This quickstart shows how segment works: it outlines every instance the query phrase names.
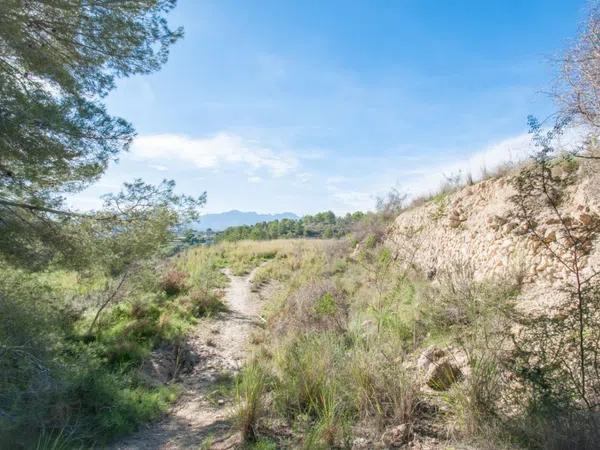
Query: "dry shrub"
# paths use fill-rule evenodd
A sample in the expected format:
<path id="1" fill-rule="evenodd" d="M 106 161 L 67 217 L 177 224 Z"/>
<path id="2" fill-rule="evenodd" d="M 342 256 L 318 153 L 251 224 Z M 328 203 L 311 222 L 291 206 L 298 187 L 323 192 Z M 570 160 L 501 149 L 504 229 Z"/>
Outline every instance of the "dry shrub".
<path id="1" fill-rule="evenodd" d="M 345 293 L 339 289 L 330 281 L 314 281 L 302 286 L 289 296 L 285 305 L 276 317 L 273 328 L 277 334 L 284 334 L 294 331 L 308 332 L 313 331 L 328 331 L 343 332 L 347 326 L 349 305 Z"/>
<path id="2" fill-rule="evenodd" d="M 488 332 L 505 330 L 505 322 L 513 313 L 514 300 L 519 292 L 519 279 L 505 278 L 487 281 L 476 281 L 474 274 L 474 268 L 467 262 L 455 262 L 439 272 L 435 286 L 426 293 L 428 307 L 426 313 L 433 327 L 445 332 L 452 331 L 461 342 L 467 337 L 466 333 L 470 335 L 475 335 L 483 329 L 488 329 Z"/>
<path id="3" fill-rule="evenodd" d="M 382 243 L 387 237 L 390 225 L 393 221 L 389 218 L 385 218 L 380 215 L 374 214 L 368 214 L 361 220 L 355 223 L 352 227 L 352 232 L 353 240 L 369 248 L 375 247 L 378 244 Z"/>
<path id="4" fill-rule="evenodd" d="M 286 416 L 293 417 L 299 414 L 307 414 L 314 418 L 319 418 L 325 413 L 328 405 L 325 401 L 329 396 L 332 389 L 338 392 L 337 386 L 341 372 L 340 364 L 343 360 L 345 349 L 343 340 L 338 334 L 327 332 L 322 333 L 315 332 L 297 336 L 291 339 L 280 348 L 275 358 L 277 378 L 275 397 L 276 404 Z"/>
<path id="5" fill-rule="evenodd" d="M 393 424 L 403 424 L 412 425 L 417 418 L 420 401 L 420 389 L 413 374 L 409 374 L 399 358 L 391 358 L 376 349 L 357 349 L 352 355 L 348 368 L 357 408 L 363 419 L 376 417 L 380 425 Z"/>
<path id="6" fill-rule="evenodd" d="M 149 356 L 143 360 L 138 373 L 143 383 L 150 386 L 156 386 L 170 382 L 182 373 L 189 373 L 198 362 L 199 358 L 192 346 L 183 341 L 181 342 L 164 343 L 154 350 L 153 350 Z"/>
<path id="7" fill-rule="evenodd" d="M 161 289 L 168 295 L 176 295 L 184 291 L 187 287 L 186 283 L 187 281 L 188 275 L 186 272 L 174 270 L 171 270 L 162 277 L 160 284 Z"/>
<path id="8" fill-rule="evenodd" d="M 502 397 L 506 392 L 506 381 L 498 355 L 491 351 L 483 351 L 479 350 L 477 355 L 471 355 L 470 364 L 470 372 L 463 382 L 454 384 L 442 397 L 448 407 L 446 428 L 448 435 L 458 438 L 471 438 L 492 437 L 497 436 L 500 432 L 501 405 L 512 407 L 506 404 Z"/>
<path id="9" fill-rule="evenodd" d="M 190 304 L 194 317 L 200 317 L 211 316 L 220 312 L 226 311 L 228 309 L 222 300 L 222 292 L 218 291 L 210 291 L 199 289 L 197 289 L 190 292 L 189 296 Z"/>
<path id="10" fill-rule="evenodd" d="M 555 412 L 542 416 L 527 416 L 518 425 L 519 430 L 517 434 L 528 443 L 530 448 L 541 448 L 549 450 L 596 450 L 600 441 L 600 417 L 598 412 L 566 410 L 559 413 Z"/>

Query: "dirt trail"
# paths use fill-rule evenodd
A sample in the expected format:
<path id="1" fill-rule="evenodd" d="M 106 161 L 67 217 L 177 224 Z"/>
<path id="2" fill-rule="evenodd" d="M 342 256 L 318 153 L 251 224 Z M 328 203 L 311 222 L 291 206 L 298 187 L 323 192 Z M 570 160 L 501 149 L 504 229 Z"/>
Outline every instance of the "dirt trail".
<path id="1" fill-rule="evenodd" d="M 227 268 L 225 273 L 230 277 L 230 284 L 226 291 L 225 300 L 230 310 L 213 319 L 201 321 L 190 341 L 190 345 L 201 359 L 193 372 L 182 376 L 183 393 L 176 404 L 164 418 L 141 429 L 133 435 L 112 446 L 114 450 L 135 449 L 198 449 L 208 437 L 212 443 L 210 448 L 221 449 L 234 448 L 238 440 L 231 430 L 231 417 L 234 406 L 229 402 L 216 400 L 210 396 L 218 386 L 219 380 L 236 372 L 243 364 L 251 330 L 256 326 L 260 307 L 257 296 L 251 292 L 250 283 L 253 273 L 243 277 L 233 276 Z"/>

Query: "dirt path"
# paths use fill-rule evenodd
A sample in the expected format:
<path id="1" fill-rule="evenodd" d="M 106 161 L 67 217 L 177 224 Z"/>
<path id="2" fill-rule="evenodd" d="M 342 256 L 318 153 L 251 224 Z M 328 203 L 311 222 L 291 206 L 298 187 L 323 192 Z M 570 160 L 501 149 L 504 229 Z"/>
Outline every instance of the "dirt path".
<path id="1" fill-rule="evenodd" d="M 225 299 L 230 311 L 210 320 L 201 320 L 190 344 L 200 357 L 199 363 L 191 373 L 182 376 L 183 394 L 167 416 L 158 422 L 154 422 L 111 448 L 116 450 L 133 449 L 200 449 L 203 443 L 211 442 L 210 448 L 225 449 L 236 447 L 237 439 L 231 430 L 231 416 L 233 412 L 233 406 L 230 401 L 215 398 L 214 394 L 222 380 L 234 374 L 244 362 L 250 332 L 256 326 L 260 307 L 257 296 L 251 292 L 250 283 L 253 273 L 243 277 L 233 276 L 227 268 L 226 273 L 230 278 L 230 284 L 226 291 Z"/>

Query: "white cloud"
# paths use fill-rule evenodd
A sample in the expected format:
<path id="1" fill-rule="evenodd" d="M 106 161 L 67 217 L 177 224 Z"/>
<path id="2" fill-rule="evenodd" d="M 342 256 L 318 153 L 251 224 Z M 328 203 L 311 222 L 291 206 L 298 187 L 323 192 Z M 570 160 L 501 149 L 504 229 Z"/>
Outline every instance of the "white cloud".
<path id="1" fill-rule="evenodd" d="M 168 167 L 163 165 L 158 165 L 150 164 L 149 167 L 158 171 L 167 171 L 168 169 Z"/>
<path id="2" fill-rule="evenodd" d="M 505 164 L 521 162 L 531 156 L 535 149 L 530 134 L 525 133 L 502 140 L 473 153 L 468 157 L 444 164 L 422 166 L 407 170 L 398 179 L 398 187 L 411 195 L 417 195 L 431 192 L 435 190 L 450 176 L 461 174 L 464 178 L 468 173 L 476 180 L 481 179 L 486 171 L 491 171 Z M 580 129 L 569 129 L 557 142 L 557 148 L 565 150 L 571 150 L 582 141 L 585 132 Z"/>
<path id="3" fill-rule="evenodd" d="M 339 175 L 335 175 L 325 178 L 325 188 L 338 207 L 335 209 L 352 210 L 371 210 L 374 202 L 374 197 L 372 192 L 364 192 L 353 189 L 349 189 L 341 186 L 343 184 L 353 184 L 352 181 L 348 177 Z M 339 208 L 341 205 L 344 208 Z"/>
<path id="4" fill-rule="evenodd" d="M 323 184 L 328 196 L 340 210 L 369 210 L 373 208 L 377 197 L 385 195 L 390 188 L 394 187 L 411 197 L 434 192 L 446 181 L 446 177 L 461 174 L 463 178 L 470 173 L 474 180 L 481 179 L 486 170 L 491 171 L 507 163 L 518 163 L 529 157 L 535 149 L 530 134 L 525 133 L 504 139 L 483 148 L 464 157 L 444 162 L 436 162 L 436 158 L 422 159 L 408 163 L 402 154 L 402 163 L 397 160 L 387 160 L 383 162 L 378 158 L 371 161 L 360 160 L 360 164 L 367 168 L 364 175 L 370 178 L 366 184 L 360 176 L 331 173 L 323 177 Z M 584 135 L 583 130 L 572 129 L 566 132 L 557 143 L 557 147 L 565 150 L 572 149 L 581 142 Z"/>
<path id="5" fill-rule="evenodd" d="M 309 182 L 312 178 L 313 177 L 311 173 L 307 172 L 302 172 L 297 175 L 297 181 L 301 184 L 305 184 Z"/>
<path id="6" fill-rule="evenodd" d="M 254 183 L 260 183 L 262 180 L 262 178 L 258 176 L 249 176 L 248 179 L 249 182 Z"/>
<path id="7" fill-rule="evenodd" d="M 296 156 L 290 153 L 281 153 L 263 147 L 252 141 L 247 141 L 236 135 L 225 133 L 219 133 L 212 137 L 204 138 L 191 138 L 183 135 L 169 134 L 146 135 L 136 138 L 132 146 L 132 155 L 137 158 L 150 160 L 167 161 L 177 160 L 181 162 L 192 164 L 199 168 L 208 169 L 218 169 L 228 165 L 242 165 L 254 169 L 265 169 L 276 177 L 283 176 L 298 167 L 298 160 Z"/>

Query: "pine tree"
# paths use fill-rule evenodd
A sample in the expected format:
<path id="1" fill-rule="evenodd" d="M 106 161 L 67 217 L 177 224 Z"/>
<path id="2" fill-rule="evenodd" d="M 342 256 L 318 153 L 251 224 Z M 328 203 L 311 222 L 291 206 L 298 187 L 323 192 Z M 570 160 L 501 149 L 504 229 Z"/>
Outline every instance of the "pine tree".
<path id="1" fill-rule="evenodd" d="M 62 204 L 61 194 L 80 191 L 104 173 L 109 162 L 127 149 L 134 135 L 133 127 L 123 119 L 109 116 L 101 100 L 114 88 L 116 78 L 155 71 L 167 60 L 169 46 L 182 36 L 182 30 L 169 28 L 164 15 L 175 6 L 176 0 L 3 0 L 0 4 L 0 236 L 0 253 L 23 256 L 51 251 L 49 246 L 60 238 L 61 223 L 68 215 Z"/>

